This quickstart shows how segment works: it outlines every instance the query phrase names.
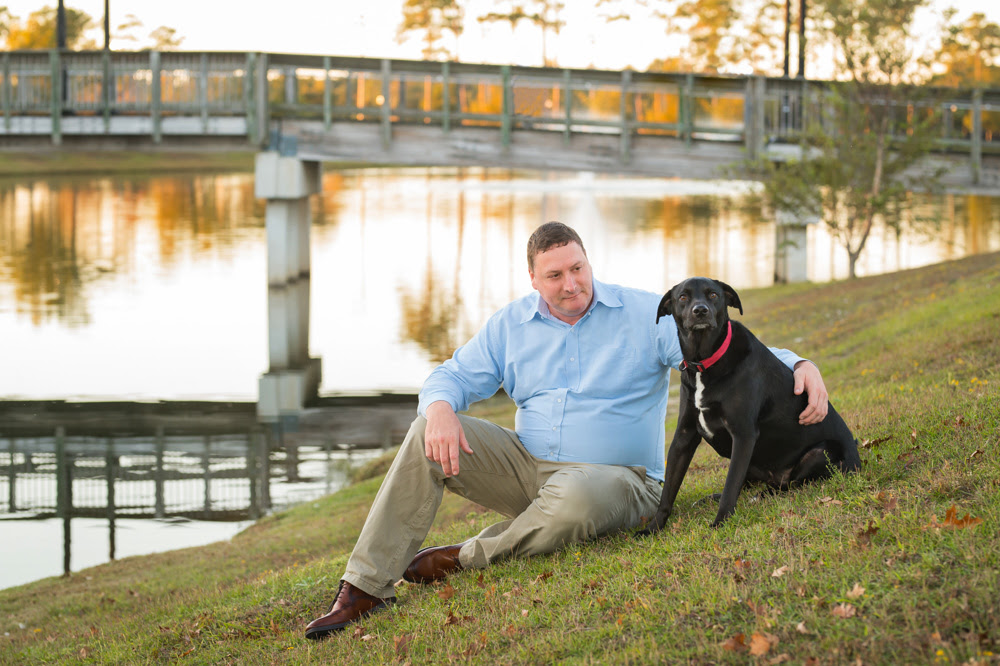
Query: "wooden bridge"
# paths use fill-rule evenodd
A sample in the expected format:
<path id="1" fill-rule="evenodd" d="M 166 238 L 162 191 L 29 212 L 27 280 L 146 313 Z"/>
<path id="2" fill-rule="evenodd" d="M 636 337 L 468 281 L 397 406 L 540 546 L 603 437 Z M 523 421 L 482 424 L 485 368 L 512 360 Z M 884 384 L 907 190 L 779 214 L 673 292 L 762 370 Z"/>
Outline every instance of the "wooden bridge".
<path id="1" fill-rule="evenodd" d="M 479 165 L 537 169 L 563 169 L 692 178 L 725 178 L 724 169 L 743 158 L 767 155 L 780 159 L 797 150 L 803 114 L 818 113 L 823 102 L 819 83 L 775 78 L 499 66 L 459 63 L 257 53 L 20 51 L 0 53 L 0 149 L 81 148 L 197 150 L 268 149 L 309 161 L 345 162 L 358 165 Z M 937 90 L 941 127 L 936 158 L 950 167 L 945 183 L 949 188 L 1000 195 L 1000 89 L 966 90 Z M 898 109 L 903 118 L 912 105 Z"/>

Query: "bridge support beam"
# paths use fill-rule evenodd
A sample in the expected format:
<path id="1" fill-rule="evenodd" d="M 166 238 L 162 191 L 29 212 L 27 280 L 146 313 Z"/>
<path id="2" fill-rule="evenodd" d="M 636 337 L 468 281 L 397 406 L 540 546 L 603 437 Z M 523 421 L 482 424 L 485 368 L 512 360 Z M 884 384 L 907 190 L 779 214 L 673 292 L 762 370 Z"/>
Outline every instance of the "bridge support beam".
<path id="1" fill-rule="evenodd" d="M 818 219 L 801 216 L 785 211 L 778 211 L 776 215 L 776 240 L 774 277 L 775 283 L 787 283 L 804 282 L 808 280 L 807 241 L 807 229 L 809 224 L 817 223 Z"/>
<path id="2" fill-rule="evenodd" d="M 266 228 L 268 264 L 268 322 L 269 370 L 260 377 L 257 410 L 258 420 L 271 423 L 295 421 L 307 403 L 316 397 L 321 375 L 321 358 L 309 358 L 310 280 L 310 219 L 309 196 L 320 191 L 320 163 L 281 155 L 275 151 L 257 154 L 255 168 L 255 195 L 266 200 Z"/>

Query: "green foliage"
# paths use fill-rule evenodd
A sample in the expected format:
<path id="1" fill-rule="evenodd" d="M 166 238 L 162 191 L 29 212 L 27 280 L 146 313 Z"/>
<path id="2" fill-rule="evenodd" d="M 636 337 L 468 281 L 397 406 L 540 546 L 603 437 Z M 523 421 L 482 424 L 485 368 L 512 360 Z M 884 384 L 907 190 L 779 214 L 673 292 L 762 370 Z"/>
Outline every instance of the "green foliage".
<path id="1" fill-rule="evenodd" d="M 863 470 L 778 494 L 743 493 L 733 518 L 718 530 L 709 527 L 716 508 L 700 498 L 721 488 L 728 463 L 703 445 L 684 480 L 674 515 L 663 533 L 646 540 L 624 533 L 569 547 L 547 556 L 506 560 L 484 570 L 459 572 L 440 585 L 398 585 L 398 604 L 322 642 L 304 640 L 304 625 L 326 611 L 380 481 L 373 478 L 330 496 L 260 520 L 230 542 L 125 560 L 0 592 L 0 663 L 363 663 L 606 664 L 721 663 L 866 664 L 995 663 L 1000 650 L 1000 439 L 1000 348 L 995 344 L 1000 310 L 1000 257 L 995 253 L 896 274 L 825 285 L 790 285 L 741 293 L 748 325 L 768 344 L 790 348 L 820 363 L 834 402 L 862 443 Z M 428 540 L 434 544 L 459 542 L 502 518 L 448 493 Z M 511 403 L 499 397 L 476 406 L 476 416 L 512 419 Z"/>
<path id="2" fill-rule="evenodd" d="M 440 45 L 446 31 L 451 33 L 457 39 L 463 32 L 464 11 L 457 0 L 406 0 L 403 5 L 403 19 L 397 30 L 397 41 L 404 42 L 409 34 L 423 32 L 425 45 L 422 54 L 425 59 L 434 59 L 438 57 L 450 57 L 454 55 L 447 48 Z"/>
<path id="3" fill-rule="evenodd" d="M 846 81 L 819 86 L 817 95 L 802 107 L 801 153 L 783 164 L 762 159 L 750 166 L 764 177 L 765 198 L 773 209 L 823 220 L 848 254 L 850 277 L 856 277 L 856 263 L 877 220 L 898 231 L 913 214 L 911 190 L 935 191 L 939 185 L 944 168 L 928 166 L 927 161 L 939 133 L 938 107 L 926 88 L 907 85 L 920 71 L 909 49 L 908 37 L 916 10 L 927 0 L 817 0 L 814 9 L 837 51 Z"/>
<path id="4" fill-rule="evenodd" d="M 983 13 L 974 13 L 961 24 L 954 22 L 955 10 L 950 10 L 946 15 L 945 35 L 934 61 L 946 71 L 932 79 L 936 83 L 953 86 L 1000 85 L 1000 25 L 987 21 Z"/>
<path id="5" fill-rule="evenodd" d="M 46 6 L 39 10 L 31 13 L 24 23 L 12 17 L 7 24 L 7 48 L 11 50 L 26 49 L 47 49 L 56 48 L 57 44 L 56 34 L 57 30 L 57 8 Z M 93 24 L 93 18 L 85 12 L 67 7 L 65 9 L 67 48 L 74 49 L 92 47 L 93 44 L 84 42 L 84 34 Z M 0 12 L 0 20 L 2 20 L 2 12 Z"/>

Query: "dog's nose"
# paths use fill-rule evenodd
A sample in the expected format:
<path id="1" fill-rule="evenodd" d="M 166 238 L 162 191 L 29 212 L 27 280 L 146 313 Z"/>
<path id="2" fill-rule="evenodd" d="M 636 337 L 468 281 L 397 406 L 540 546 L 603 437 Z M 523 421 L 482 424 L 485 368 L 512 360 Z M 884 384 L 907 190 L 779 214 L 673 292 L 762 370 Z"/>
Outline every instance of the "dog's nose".
<path id="1" fill-rule="evenodd" d="M 703 317 L 709 315 L 709 308 L 704 304 L 697 304 L 692 307 L 692 314 L 697 317 Z"/>

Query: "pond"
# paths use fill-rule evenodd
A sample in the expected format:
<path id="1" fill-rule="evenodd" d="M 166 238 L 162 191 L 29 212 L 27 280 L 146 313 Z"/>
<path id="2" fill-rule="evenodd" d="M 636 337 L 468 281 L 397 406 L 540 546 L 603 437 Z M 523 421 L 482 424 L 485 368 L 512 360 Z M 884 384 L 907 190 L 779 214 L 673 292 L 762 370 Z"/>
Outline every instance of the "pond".
<path id="1" fill-rule="evenodd" d="M 322 195 L 313 198 L 310 355 L 322 359 L 321 395 L 416 391 L 429 371 L 475 331 L 495 309 L 530 290 L 523 248 L 533 228 L 556 218 L 581 232 L 597 279 L 659 291 L 694 273 L 716 277 L 740 289 L 771 285 L 774 272 L 775 226 L 759 206 L 744 198 L 752 184 L 606 177 L 587 173 L 531 173 L 486 169 L 374 169 L 325 172 Z M 267 299 L 264 203 L 254 198 L 252 173 L 141 176 L 98 176 L 0 181 L 0 399 L 143 400 L 256 400 L 258 376 L 267 371 Z M 932 234 L 876 229 L 858 266 L 864 276 L 1000 249 L 1000 198 L 945 195 L 921 200 L 921 210 L 941 221 Z M 822 225 L 809 226 L 808 279 L 819 282 L 846 278 L 847 255 Z"/>

